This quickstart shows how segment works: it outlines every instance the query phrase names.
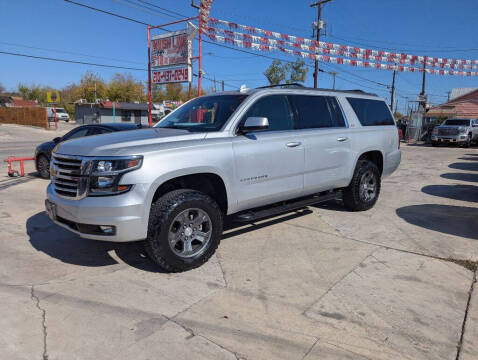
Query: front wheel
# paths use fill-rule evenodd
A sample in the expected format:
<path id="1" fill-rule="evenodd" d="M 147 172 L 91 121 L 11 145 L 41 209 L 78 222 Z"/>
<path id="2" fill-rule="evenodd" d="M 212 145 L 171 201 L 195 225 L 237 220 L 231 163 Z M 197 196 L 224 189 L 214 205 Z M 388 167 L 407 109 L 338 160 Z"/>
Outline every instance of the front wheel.
<path id="1" fill-rule="evenodd" d="M 40 155 L 37 159 L 37 167 L 38 173 L 40 176 L 41 177 L 47 179 L 50 177 L 49 167 L 50 163 L 48 159 L 45 155 Z"/>
<path id="2" fill-rule="evenodd" d="M 349 186 L 343 190 L 343 202 L 347 209 L 354 211 L 362 211 L 367 210 L 373 207 L 378 199 L 381 187 L 381 178 L 379 169 L 373 162 L 366 160 L 358 160 L 352 180 Z"/>
<path id="3" fill-rule="evenodd" d="M 470 147 L 472 138 L 472 136 L 470 133 L 467 137 L 467 140 L 464 142 L 463 147 L 467 148 Z"/>
<path id="4" fill-rule="evenodd" d="M 213 255 L 217 248 L 222 234 L 223 226 L 222 212 L 216 202 L 206 194 L 193 190 L 186 189 L 171 191 L 152 204 L 149 218 L 148 235 L 145 245 L 146 251 L 151 259 L 163 269 L 172 272 L 179 272 L 189 270 L 202 265 Z"/>

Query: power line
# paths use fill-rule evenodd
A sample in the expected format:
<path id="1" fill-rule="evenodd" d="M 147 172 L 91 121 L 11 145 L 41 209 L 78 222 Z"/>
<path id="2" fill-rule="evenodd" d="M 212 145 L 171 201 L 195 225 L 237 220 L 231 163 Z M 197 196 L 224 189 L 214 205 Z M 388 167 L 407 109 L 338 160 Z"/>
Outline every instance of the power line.
<path id="1" fill-rule="evenodd" d="M 61 53 L 72 55 L 76 55 L 100 59 L 117 61 L 126 63 L 139 64 L 143 64 L 143 62 L 133 61 L 129 61 L 127 60 L 114 58 L 98 56 L 94 55 L 75 52 L 66 51 L 48 48 L 39 47 L 21 44 L 16 43 L 2 42 L 0 40 L 0 44 L 17 47 L 46 51 Z"/>
<path id="2" fill-rule="evenodd" d="M 270 59 L 283 61 L 289 63 L 295 63 L 292 61 L 277 57 L 251 52 L 243 49 L 230 47 L 223 44 L 218 43 L 206 40 L 202 40 L 203 42 L 235 51 L 241 52 L 252 55 L 256 56 Z M 64 1 L 96 11 L 127 20 L 144 25 L 151 25 L 141 21 L 114 13 L 97 8 L 87 5 L 70 0 L 64 0 Z M 388 88 L 389 86 L 385 84 L 372 80 L 366 78 L 340 68 L 340 72 L 344 72 L 359 79 L 373 83 L 378 85 L 383 86 Z M 165 28 L 161 28 L 161 30 L 166 31 L 171 31 Z M 321 68 L 318 72 L 324 72 Z M 186 17 L 186 15 L 180 14 L 182 16 Z M 328 65 L 332 67 L 329 63 Z M 359 85 L 362 86 L 366 85 Z"/>
<path id="3" fill-rule="evenodd" d="M 63 1 L 67 2 L 96 11 L 104 13 L 113 16 L 126 20 L 130 21 L 147 26 L 149 24 L 142 21 L 141 21 L 128 17 L 117 14 L 104 10 L 80 3 L 70 0 L 65 0 Z"/>
<path id="4" fill-rule="evenodd" d="M 79 64 L 86 65 L 102 67 L 109 68 L 123 69 L 127 70 L 140 71 L 147 71 L 147 69 L 142 68 L 138 68 L 119 66 L 107 64 L 103 64 L 87 62 L 75 60 L 64 59 L 48 57 L 38 56 L 27 54 L 18 53 L 10 52 L 0 51 L 0 54 L 30 58 L 45 60 L 60 62 Z"/>
<path id="5" fill-rule="evenodd" d="M 140 4 L 134 2 L 130 0 L 112 0 L 115 2 L 122 3 L 127 6 L 138 9 L 142 11 L 146 11 L 144 9 L 148 9 L 146 10 L 149 14 L 156 15 L 160 14 L 161 15 L 170 17 L 176 19 L 178 19 L 178 17 L 168 13 L 162 11 L 150 9 L 150 8 Z"/>
<path id="6" fill-rule="evenodd" d="M 141 0 L 137 0 L 138 2 L 146 4 L 152 6 L 152 7 L 160 9 L 168 12 L 175 15 L 182 17 L 189 17 L 189 16 L 182 14 L 179 13 L 172 10 L 167 9 L 151 3 L 146 1 Z"/>

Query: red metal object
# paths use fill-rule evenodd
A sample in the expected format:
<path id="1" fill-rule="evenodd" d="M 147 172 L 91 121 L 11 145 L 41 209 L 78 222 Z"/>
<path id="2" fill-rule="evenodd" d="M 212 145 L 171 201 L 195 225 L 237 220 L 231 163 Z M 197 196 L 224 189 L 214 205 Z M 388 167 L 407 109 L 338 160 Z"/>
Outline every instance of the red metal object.
<path id="1" fill-rule="evenodd" d="M 148 119 L 149 127 L 152 127 L 152 98 L 151 79 L 151 65 L 150 46 L 151 48 L 150 31 L 151 28 L 149 24 L 147 27 L 148 54 Z"/>
<path id="2" fill-rule="evenodd" d="M 24 161 L 31 160 L 35 160 L 35 158 L 33 157 L 23 157 L 19 158 L 13 157 L 12 156 L 5 159 L 3 161 L 8 163 L 8 175 L 11 177 L 19 176 L 23 177 L 24 175 Z M 20 172 L 19 174 L 18 170 L 14 170 L 12 166 L 12 163 L 17 161 L 20 162 Z"/>

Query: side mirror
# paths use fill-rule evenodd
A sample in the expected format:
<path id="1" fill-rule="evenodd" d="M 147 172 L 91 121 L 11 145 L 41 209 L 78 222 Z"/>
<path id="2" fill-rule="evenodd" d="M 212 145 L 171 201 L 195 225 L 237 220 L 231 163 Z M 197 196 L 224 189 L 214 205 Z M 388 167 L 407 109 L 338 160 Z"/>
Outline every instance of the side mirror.
<path id="1" fill-rule="evenodd" d="M 256 131 L 260 131 L 267 130 L 269 127 L 269 122 L 267 117 L 248 117 L 243 125 L 240 126 L 239 131 L 244 134 L 249 132 Z"/>
<path id="2" fill-rule="evenodd" d="M 55 137 L 53 140 L 53 142 L 58 143 L 63 139 L 60 137 Z"/>

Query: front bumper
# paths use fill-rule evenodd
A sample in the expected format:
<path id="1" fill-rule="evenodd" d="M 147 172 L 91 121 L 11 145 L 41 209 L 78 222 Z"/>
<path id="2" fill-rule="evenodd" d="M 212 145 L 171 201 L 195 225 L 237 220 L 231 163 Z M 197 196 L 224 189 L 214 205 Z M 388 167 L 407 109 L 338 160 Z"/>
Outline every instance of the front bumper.
<path id="1" fill-rule="evenodd" d="M 55 223 L 87 239 L 101 240 L 117 242 L 125 242 L 141 240 L 146 238 L 148 221 L 144 203 L 145 193 L 145 188 L 141 185 L 136 185 L 129 192 L 120 195 L 100 197 L 88 197 L 78 200 L 72 200 L 59 197 L 55 192 L 51 184 L 47 187 L 47 199 L 55 205 L 55 216 L 50 216 Z M 101 235 L 82 232 L 82 229 L 88 228 L 88 225 L 94 225 L 111 226 L 115 227 L 115 233 L 112 235 Z"/>
<path id="2" fill-rule="evenodd" d="M 466 134 L 454 135 L 446 135 L 448 136 L 440 135 L 434 135 L 432 134 L 431 140 L 434 142 L 444 142 L 455 143 L 466 142 L 468 138 Z"/>

